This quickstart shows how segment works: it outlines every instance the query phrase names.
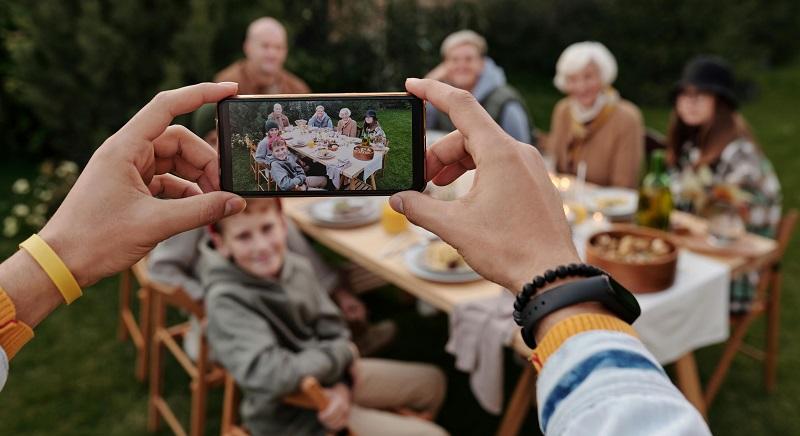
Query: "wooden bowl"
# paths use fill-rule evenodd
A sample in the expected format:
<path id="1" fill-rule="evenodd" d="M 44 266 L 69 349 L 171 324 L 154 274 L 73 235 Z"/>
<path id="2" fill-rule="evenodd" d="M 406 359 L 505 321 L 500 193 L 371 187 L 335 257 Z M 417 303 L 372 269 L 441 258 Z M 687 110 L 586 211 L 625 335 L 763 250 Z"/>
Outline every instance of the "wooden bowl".
<path id="1" fill-rule="evenodd" d="M 678 249 L 668 233 L 656 230 L 629 225 L 616 225 L 609 231 L 597 233 L 588 239 L 586 250 L 586 261 L 608 272 L 613 278 L 632 292 L 639 293 L 657 292 L 669 288 L 674 282 L 677 267 Z M 645 262 L 638 263 L 628 262 L 608 257 L 595 243 L 604 235 L 620 239 L 625 236 L 632 236 L 649 240 L 661 239 L 668 245 L 669 251 Z"/>
<path id="2" fill-rule="evenodd" d="M 363 146 L 359 145 L 354 147 L 353 154 L 354 158 L 364 161 L 371 161 L 374 157 L 374 151 L 371 147 Z"/>

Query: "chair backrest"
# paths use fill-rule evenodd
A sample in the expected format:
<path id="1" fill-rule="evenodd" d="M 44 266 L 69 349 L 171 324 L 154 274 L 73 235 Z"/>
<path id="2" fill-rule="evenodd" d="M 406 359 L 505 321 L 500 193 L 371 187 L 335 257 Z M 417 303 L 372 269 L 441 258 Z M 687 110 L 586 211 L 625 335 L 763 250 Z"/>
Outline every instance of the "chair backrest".
<path id="1" fill-rule="evenodd" d="M 776 251 L 776 257 L 778 261 L 783 257 L 791 241 L 797 222 L 799 213 L 797 209 L 790 209 L 782 218 L 776 234 L 776 240 L 778 244 Z"/>
<path id="2" fill-rule="evenodd" d="M 645 148 L 647 155 L 651 154 L 654 150 L 667 148 L 666 139 L 663 134 L 651 128 L 647 128 L 645 132 Z"/>
<path id="3" fill-rule="evenodd" d="M 245 136 L 245 142 L 248 148 L 251 153 L 255 153 L 255 152 L 257 148 L 257 144 L 251 140 L 249 136 Z"/>

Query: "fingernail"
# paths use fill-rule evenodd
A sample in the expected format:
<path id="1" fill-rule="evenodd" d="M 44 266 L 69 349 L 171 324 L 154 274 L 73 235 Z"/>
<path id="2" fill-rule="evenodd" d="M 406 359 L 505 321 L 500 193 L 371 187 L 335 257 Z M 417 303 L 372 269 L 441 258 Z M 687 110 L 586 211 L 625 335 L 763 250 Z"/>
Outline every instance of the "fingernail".
<path id="1" fill-rule="evenodd" d="M 406 81 L 406 83 L 410 83 L 417 82 L 421 79 L 418 78 L 407 78 Z"/>
<path id="2" fill-rule="evenodd" d="M 236 82 L 219 82 L 219 86 L 220 85 L 228 87 L 238 87 L 238 83 Z"/>
<path id="3" fill-rule="evenodd" d="M 399 196 L 395 195 L 391 197 L 390 198 L 390 206 L 396 211 L 400 213 L 404 213 L 403 210 L 403 205 L 402 198 Z"/>
<path id="4" fill-rule="evenodd" d="M 226 201 L 225 205 L 224 214 L 225 217 L 229 216 L 242 211 L 246 206 L 245 200 L 240 197 L 235 197 Z"/>

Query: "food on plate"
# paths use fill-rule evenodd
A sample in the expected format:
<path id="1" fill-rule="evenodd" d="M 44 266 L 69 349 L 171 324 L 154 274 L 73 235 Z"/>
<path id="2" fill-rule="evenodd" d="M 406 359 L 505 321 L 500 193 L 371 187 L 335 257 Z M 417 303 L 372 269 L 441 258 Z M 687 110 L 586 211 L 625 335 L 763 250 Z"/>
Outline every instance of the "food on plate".
<path id="1" fill-rule="evenodd" d="M 425 250 L 425 263 L 430 270 L 445 272 L 450 272 L 464 269 L 468 267 L 465 261 L 455 248 L 442 241 L 436 241 L 429 244 Z"/>
<path id="2" fill-rule="evenodd" d="M 628 199 L 624 197 L 615 197 L 610 196 L 606 197 L 602 197 L 596 198 L 595 202 L 597 209 L 601 210 L 605 210 L 625 205 L 629 203 Z"/>
<path id="3" fill-rule="evenodd" d="M 317 156 L 322 159 L 330 159 L 334 157 L 335 157 L 335 153 L 332 152 L 326 149 L 323 149 L 317 153 Z"/>
<path id="4" fill-rule="evenodd" d="M 638 264 L 649 263 L 673 251 L 673 247 L 669 243 L 660 238 L 651 238 L 635 235 L 614 236 L 609 234 L 603 234 L 592 241 L 592 245 L 597 248 L 600 255 L 608 259 L 622 262 Z"/>
<path id="5" fill-rule="evenodd" d="M 336 199 L 333 208 L 334 215 L 340 218 L 347 218 L 360 215 L 366 210 L 366 203 L 362 201 L 355 201 L 348 199 Z"/>

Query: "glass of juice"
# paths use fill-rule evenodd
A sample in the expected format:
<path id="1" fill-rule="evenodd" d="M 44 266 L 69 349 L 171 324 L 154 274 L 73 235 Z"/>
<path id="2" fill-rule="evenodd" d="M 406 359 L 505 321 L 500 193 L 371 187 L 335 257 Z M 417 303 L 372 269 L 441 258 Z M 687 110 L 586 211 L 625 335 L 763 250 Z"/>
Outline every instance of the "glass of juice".
<path id="1" fill-rule="evenodd" d="M 408 221 L 405 216 L 393 210 L 387 201 L 383 206 L 381 219 L 381 223 L 385 231 L 390 234 L 400 234 L 408 228 Z"/>

